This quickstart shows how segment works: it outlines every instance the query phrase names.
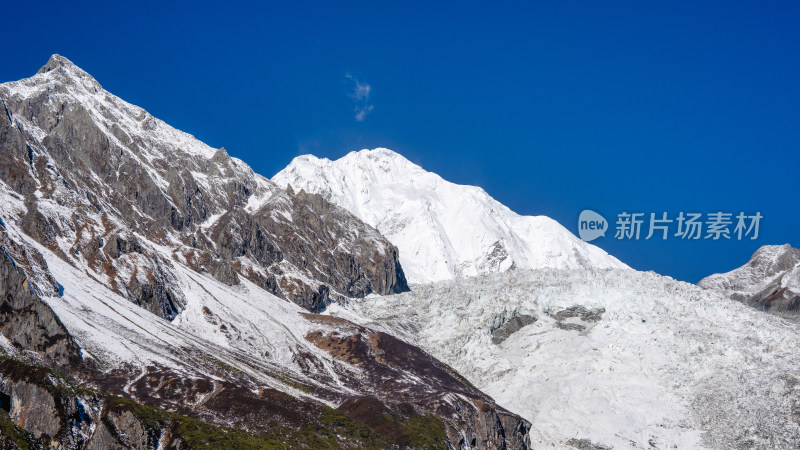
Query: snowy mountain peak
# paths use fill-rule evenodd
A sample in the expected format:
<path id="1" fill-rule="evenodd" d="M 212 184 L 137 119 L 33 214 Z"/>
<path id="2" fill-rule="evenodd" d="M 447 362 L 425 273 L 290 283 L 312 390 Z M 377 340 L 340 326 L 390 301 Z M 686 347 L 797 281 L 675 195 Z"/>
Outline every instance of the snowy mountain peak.
<path id="1" fill-rule="evenodd" d="M 768 312 L 795 320 L 800 314 L 800 249 L 793 248 L 788 244 L 782 245 L 766 245 L 759 248 L 745 265 L 726 273 L 711 275 L 701 280 L 698 285 L 704 288 L 718 291 L 734 299 Z"/>
<path id="2" fill-rule="evenodd" d="M 392 150 L 385 148 L 379 147 L 374 149 L 365 149 L 348 153 L 348 154 L 343 157 L 348 160 L 361 161 L 367 163 L 381 164 L 392 163 L 409 166 L 419 167 L 400 154 Z"/>
<path id="3" fill-rule="evenodd" d="M 396 179 L 405 177 L 412 173 L 428 173 L 423 168 L 409 160 L 400 154 L 389 149 L 383 148 L 377 148 L 373 149 L 365 149 L 345 155 L 342 159 L 344 162 L 364 168 L 380 174 L 385 178 L 390 179 Z"/>
<path id="4" fill-rule="evenodd" d="M 60 81 L 72 84 L 79 83 L 94 89 L 103 89 L 95 78 L 72 62 L 67 58 L 57 54 L 53 54 L 45 65 L 38 71 L 36 75 L 49 74 L 48 79 L 58 78 Z"/>
<path id="5" fill-rule="evenodd" d="M 95 78 L 63 56 L 54 54 L 49 60 L 33 77 L 0 84 L 0 95 L 8 97 L 7 103 L 36 100 L 48 105 L 51 110 L 63 108 L 81 117 L 84 126 L 91 120 L 106 134 L 109 140 L 122 146 L 128 146 L 134 143 L 139 156 L 148 161 L 173 156 L 163 152 L 168 148 L 205 159 L 213 158 L 218 151 L 198 140 L 192 135 L 176 129 L 154 117 L 142 108 L 127 102 L 105 90 Z M 52 113 L 48 120 L 28 124 L 23 115 L 17 115 L 14 119 L 40 136 L 50 133 L 60 124 L 59 113 Z"/>
<path id="6" fill-rule="evenodd" d="M 752 289 L 761 283 L 767 282 L 800 264 L 800 249 L 793 248 L 788 244 L 782 245 L 764 245 L 754 252 L 747 264 L 728 273 L 711 275 L 702 280 L 699 284 L 705 287 L 719 287 L 725 289 L 733 289 L 737 290 Z"/>
<path id="7" fill-rule="evenodd" d="M 321 195 L 328 200 L 345 208 L 376 228 L 398 247 L 403 268 L 411 283 L 425 283 L 458 277 L 505 271 L 511 268 L 573 268 L 577 267 L 622 268 L 627 266 L 598 248 L 580 240 L 554 220 L 543 216 L 520 216 L 494 199 L 479 187 L 451 183 L 413 163 L 398 153 L 384 148 L 349 153 L 336 161 L 307 155 L 295 158 L 292 163 L 273 178 L 278 185 Z"/>
<path id="8" fill-rule="evenodd" d="M 752 256 L 747 265 L 761 267 L 767 274 L 773 274 L 790 269 L 800 262 L 800 250 L 793 248 L 788 243 L 781 245 L 766 245 L 759 248 Z"/>
<path id="9" fill-rule="evenodd" d="M 47 63 L 37 72 L 37 74 L 46 73 L 54 70 L 61 69 L 75 73 L 81 72 L 87 75 L 89 74 L 81 69 L 71 61 L 67 58 L 58 54 L 52 54 Z"/>
<path id="10" fill-rule="evenodd" d="M 347 169 L 347 176 L 351 179 L 358 179 L 361 183 L 372 182 L 394 182 L 406 178 L 411 174 L 423 174 L 427 172 L 398 153 L 385 148 L 375 148 L 351 152 L 340 159 L 335 161 L 325 158 L 319 158 L 313 155 L 302 155 L 295 158 L 285 170 L 290 170 L 300 176 L 324 173 L 326 168 L 335 165 Z M 428 174 L 438 178 L 437 174 Z"/>

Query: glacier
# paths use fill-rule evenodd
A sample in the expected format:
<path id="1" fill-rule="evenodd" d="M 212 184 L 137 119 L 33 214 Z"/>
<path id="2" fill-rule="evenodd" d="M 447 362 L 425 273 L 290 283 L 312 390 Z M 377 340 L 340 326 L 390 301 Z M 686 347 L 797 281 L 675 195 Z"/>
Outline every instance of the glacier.
<path id="1" fill-rule="evenodd" d="M 615 448 L 793 448 L 800 443 L 800 358 L 798 325 L 767 315 L 711 291 L 650 272 L 614 269 L 542 269 L 513 271 L 417 286 L 412 293 L 355 300 L 333 306 L 327 313 L 398 335 L 426 350 L 448 364 L 503 405 L 532 422 L 531 437 L 533 448 L 562 448 L 582 443 Z M 494 343 L 493 332 L 523 316 L 535 319 L 531 324 L 522 320 L 500 344 Z"/>

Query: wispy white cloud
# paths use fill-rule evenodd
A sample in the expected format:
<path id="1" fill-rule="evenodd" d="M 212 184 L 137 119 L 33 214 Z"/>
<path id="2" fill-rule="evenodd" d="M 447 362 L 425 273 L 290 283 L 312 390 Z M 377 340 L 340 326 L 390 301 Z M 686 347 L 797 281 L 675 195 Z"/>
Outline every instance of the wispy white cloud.
<path id="1" fill-rule="evenodd" d="M 363 83 L 352 75 L 348 73 L 345 76 L 352 88 L 352 90 L 349 95 L 353 100 L 355 104 L 354 111 L 355 115 L 354 116 L 355 120 L 359 122 L 363 121 L 370 112 L 375 108 L 370 102 L 371 86 L 365 82 Z"/>

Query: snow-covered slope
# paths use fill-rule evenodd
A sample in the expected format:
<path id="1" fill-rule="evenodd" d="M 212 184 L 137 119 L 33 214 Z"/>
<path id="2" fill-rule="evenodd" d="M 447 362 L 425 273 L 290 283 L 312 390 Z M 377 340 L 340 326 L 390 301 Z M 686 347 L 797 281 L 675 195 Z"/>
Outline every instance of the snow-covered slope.
<path id="1" fill-rule="evenodd" d="M 344 307 L 337 305 L 329 313 L 397 333 L 453 366 L 474 384 L 534 424 L 531 431 L 534 448 L 590 448 L 589 443 L 620 448 L 796 448 L 800 438 L 800 326 L 760 312 L 711 291 L 655 274 L 626 270 L 545 270 L 515 271 L 421 286 L 406 294 L 355 301 Z"/>
<path id="2" fill-rule="evenodd" d="M 43 256 L 44 264 L 39 268 L 26 267 L 31 284 L 41 287 L 43 300 L 49 305 L 81 348 L 83 358 L 97 362 L 101 367 L 112 368 L 123 366 L 145 373 L 148 367 L 159 366 L 185 376 L 205 375 L 221 380 L 219 376 L 204 366 L 201 355 L 218 359 L 234 368 L 257 378 L 266 385 L 281 390 L 302 394 L 279 380 L 282 373 L 286 380 L 307 378 L 291 359 L 292 354 L 302 351 L 318 356 L 325 354 L 303 340 L 304 334 L 313 327 L 299 314 L 304 310 L 295 304 L 278 298 L 246 281 L 236 286 L 227 286 L 206 275 L 202 275 L 177 262 L 169 262 L 177 276 L 173 281 L 186 297 L 185 309 L 172 322 L 165 320 L 133 303 L 107 287 L 85 269 L 75 267 L 29 237 L 12 222 L 5 222 L 0 237 L 0 243 L 5 251 L 8 240 L 22 245 L 25 253 L 38 252 Z M 59 285 L 58 293 L 29 273 L 47 271 Z M 0 213 L 6 218 L 18 215 L 14 204 L 0 206 Z M 169 254 L 169 250 L 150 242 L 143 242 L 151 251 Z"/>
<path id="3" fill-rule="evenodd" d="M 788 244 L 782 245 L 766 245 L 759 248 L 745 265 L 726 273 L 711 275 L 701 280 L 698 285 L 704 288 L 718 291 L 736 300 L 757 308 L 795 321 L 800 313 L 800 250 L 793 248 Z"/>
<path id="4" fill-rule="evenodd" d="M 295 189 L 319 194 L 330 201 L 345 208 L 380 231 L 400 250 L 400 262 L 410 283 L 424 283 L 466 276 L 505 271 L 511 268 L 625 268 L 624 264 L 595 246 L 583 242 L 555 221 L 545 216 L 520 216 L 495 200 L 479 187 L 454 184 L 412 163 L 388 148 L 353 152 L 335 161 L 307 155 L 297 157 L 283 170 L 273 177 L 273 181 L 283 187 L 290 185 Z"/>
<path id="5" fill-rule="evenodd" d="M 230 287 L 174 259 L 164 258 L 175 278 L 171 281 L 185 296 L 184 310 L 170 322 L 130 302 L 83 268 L 76 267 L 30 237 L 11 219 L 24 214 L 24 205 L 17 201 L 0 204 L 0 212 L 6 220 L 0 223 L 0 264 L 10 263 L 25 275 L 24 288 L 33 290 L 58 319 L 43 326 L 58 329 L 63 326 L 68 335 L 56 334 L 57 339 L 72 339 L 80 349 L 77 363 L 57 367 L 92 387 L 166 409 L 200 417 L 222 426 L 262 430 L 306 425 L 317 418 L 306 410 L 324 405 L 358 409 L 362 399 L 369 399 L 395 422 L 418 412 L 443 418 L 449 443 L 477 438 L 486 448 L 525 448 L 529 423 L 506 411 L 430 355 L 391 336 L 344 321 L 309 313 L 294 303 L 276 297 L 247 280 Z M 10 335 L 0 338 L 2 354 L 52 363 L 44 354 L 33 351 L 39 332 L 28 328 L 24 336 Z M 9 332 L 9 322 L 32 321 L 27 306 L 20 308 L 9 293 L 0 288 L 4 318 L 0 323 L 4 335 Z M 172 250 L 144 239 L 139 244 L 167 258 Z M 346 448 L 361 445 L 351 437 L 341 437 L 339 444 Z M 401 404 L 404 412 L 398 415 L 395 403 Z M 272 404 L 263 398 L 278 398 Z M 7 189 L 0 181 L 0 191 Z"/>

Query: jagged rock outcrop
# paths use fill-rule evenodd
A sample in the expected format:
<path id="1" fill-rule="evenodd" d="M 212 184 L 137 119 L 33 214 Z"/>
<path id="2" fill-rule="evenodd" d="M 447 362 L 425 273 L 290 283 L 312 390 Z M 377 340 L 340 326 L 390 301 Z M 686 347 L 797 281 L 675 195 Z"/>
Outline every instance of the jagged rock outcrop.
<path id="1" fill-rule="evenodd" d="M 283 294 L 310 311 L 319 311 L 327 305 L 328 298 L 361 297 L 371 293 L 391 294 L 407 290 L 407 283 L 397 259 L 397 250 L 375 230 L 362 224 L 353 216 L 318 196 L 301 192 L 296 195 L 271 199 L 252 214 L 240 207 L 224 213 L 208 230 L 208 237 L 223 261 L 235 261 L 241 257 L 263 268 L 279 268 L 273 272 L 267 271 L 262 275 L 256 270 L 245 271 L 243 275 L 263 288 L 277 295 Z M 321 282 L 316 284 L 301 283 L 290 277 L 280 277 L 287 263 L 301 270 L 312 279 Z M 236 271 L 226 266 L 218 267 L 216 278 L 228 284 L 233 284 Z M 290 215 L 274 214 L 276 210 L 289 211 Z"/>
<path id="2" fill-rule="evenodd" d="M 498 327 L 491 330 L 493 344 L 500 344 L 513 334 L 522 328 L 535 322 L 538 319 L 534 316 L 526 314 L 520 314 L 512 317 L 503 323 Z"/>
<path id="3" fill-rule="evenodd" d="M 213 149 L 105 91 L 95 79 L 63 57 L 54 55 L 34 77 L 0 85 L 0 179 L 24 204 L 26 211 L 19 221 L 27 234 L 74 265 L 86 266 L 135 303 L 171 321 L 184 307 L 183 293 L 173 287 L 169 264 L 153 252 L 149 243 L 171 248 L 173 257 L 232 286 L 243 277 L 314 312 L 325 308 L 332 298 L 358 297 L 373 293 L 386 294 L 408 290 L 398 259 L 397 249 L 379 233 L 344 210 L 312 195 L 285 192 L 222 149 Z"/>
<path id="4" fill-rule="evenodd" d="M 795 321 L 800 320 L 800 249 L 793 248 L 788 244 L 782 245 L 765 245 L 758 249 L 752 256 L 746 265 L 726 273 L 710 275 L 698 282 L 698 286 L 718 291 L 731 298 L 760 310 Z"/>
<path id="5" fill-rule="evenodd" d="M 83 448 L 92 431 L 92 426 L 97 417 L 100 400 L 87 390 L 81 390 L 67 383 L 62 375 L 46 368 L 4 357 L 0 362 L 0 396 L 6 400 L 0 412 L 0 421 L 9 420 L 19 431 L 15 440 L 26 440 L 35 448 L 45 445 L 51 448 Z M 2 427 L 8 431 L 9 426 Z"/>
<path id="6" fill-rule="evenodd" d="M 33 262 L 22 260 L 34 252 L 23 251 L 8 240 L 4 231 L 0 230 L 0 332 L 18 350 L 35 352 L 57 364 L 64 365 L 76 364 L 81 361 L 80 350 L 61 322 L 48 305 L 40 299 L 41 291 L 40 284 L 30 279 L 22 263 L 27 263 L 27 268 L 35 267 Z M 45 264 L 40 259 L 37 264 Z"/>

